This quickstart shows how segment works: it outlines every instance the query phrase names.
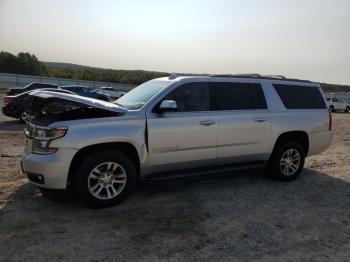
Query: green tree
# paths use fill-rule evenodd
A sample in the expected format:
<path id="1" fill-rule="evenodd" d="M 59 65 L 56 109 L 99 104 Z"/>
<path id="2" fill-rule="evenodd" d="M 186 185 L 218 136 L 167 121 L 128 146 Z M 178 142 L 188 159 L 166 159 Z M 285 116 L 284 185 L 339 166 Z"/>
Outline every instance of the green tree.
<path id="1" fill-rule="evenodd" d="M 18 71 L 18 61 L 17 57 L 10 53 L 2 51 L 1 53 L 0 51 L 0 72 L 9 73 L 17 73 Z"/>
<path id="2" fill-rule="evenodd" d="M 11 73 L 21 74 L 34 75 L 44 75 L 42 76 L 48 75 L 47 69 L 43 63 L 38 60 L 36 56 L 31 54 L 22 52 L 17 55 L 17 57 L 10 53 L 6 52 L 0 52 L 0 72 Z"/>

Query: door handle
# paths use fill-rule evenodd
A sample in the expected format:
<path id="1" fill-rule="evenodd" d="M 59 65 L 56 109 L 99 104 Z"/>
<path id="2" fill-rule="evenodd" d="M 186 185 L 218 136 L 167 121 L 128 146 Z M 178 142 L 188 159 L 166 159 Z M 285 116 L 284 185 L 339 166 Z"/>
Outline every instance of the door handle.
<path id="1" fill-rule="evenodd" d="M 265 122 L 268 120 L 264 118 L 255 118 L 254 121 L 256 122 L 263 123 L 261 122 Z"/>
<path id="2" fill-rule="evenodd" d="M 200 125 L 207 126 L 209 126 L 215 124 L 215 122 L 213 121 L 200 121 Z"/>

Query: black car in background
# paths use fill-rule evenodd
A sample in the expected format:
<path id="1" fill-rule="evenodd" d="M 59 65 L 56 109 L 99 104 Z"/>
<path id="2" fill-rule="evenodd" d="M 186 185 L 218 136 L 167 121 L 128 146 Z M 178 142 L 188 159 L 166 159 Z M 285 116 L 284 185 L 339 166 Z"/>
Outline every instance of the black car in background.
<path id="1" fill-rule="evenodd" d="M 7 95 L 14 95 L 23 93 L 29 91 L 37 89 L 47 88 L 54 89 L 59 88 L 59 86 L 54 84 L 46 83 L 37 83 L 33 82 L 35 83 L 31 83 L 24 87 L 9 88 Z"/>
<path id="2" fill-rule="evenodd" d="M 30 96 L 29 94 L 34 91 L 32 90 L 16 95 L 12 95 L 6 96 L 4 98 L 4 105 L 2 109 L 3 114 L 9 117 L 15 118 L 18 119 L 22 122 L 27 122 L 32 118 L 32 114 L 26 110 L 30 103 Z M 44 88 L 43 91 L 51 91 L 70 94 L 75 95 L 74 93 L 69 91 L 57 88 Z"/>
<path id="3" fill-rule="evenodd" d="M 109 101 L 110 100 L 110 96 L 109 95 L 94 91 L 90 88 L 86 86 L 78 85 L 69 85 L 65 86 L 61 86 L 62 89 L 70 91 L 78 95 L 86 97 L 93 98 L 105 101 Z"/>

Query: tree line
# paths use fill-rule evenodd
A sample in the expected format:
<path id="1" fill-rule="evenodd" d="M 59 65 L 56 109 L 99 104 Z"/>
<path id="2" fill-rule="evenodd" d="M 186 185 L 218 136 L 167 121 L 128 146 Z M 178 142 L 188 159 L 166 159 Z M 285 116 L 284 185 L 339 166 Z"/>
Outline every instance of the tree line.
<path id="1" fill-rule="evenodd" d="M 59 63 L 46 63 L 51 65 L 49 66 L 45 65 L 45 63 L 38 60 L 38 58 L 33 54 L 21 52 L 16 56 L 8 52 L 2 51 L 0 53 L 0 72 L 7 73 L 31 75 L 52 77 L 73 79 L 82 80 L 96 81 L 137 85 L 158 77 L 168 76 L 169 74 L 164 72 L 160 72 L 137 70 L 120 70 L 104 69 L 80 66 L 70 67 L 66 67 L 58 66 Z"/>
<path id="2" fill-rule="evenodd" d="M 43 63 L 38 60 L 36 56 L 28 53 L 20 52 L 16 56 L 10 53 L 2 51 L 0 54 L 0 72 L 8 73 L 21 74 L 34 75 L 45 76 L 49 75 L 47 69 Z"/>
<path id="3" fill-rule="evenodd" d="M 16 56 L 8 52 L 2 51 L 0 53 L 0 72 L 8 73 L 43 76 L 73 79 L 105 82 L 131 84 L 134 85 L 138 85 L 152 79 L 169 75 L 169 73 L 163 72 L 136 70 L 118 70 L 95 68 L 75 65 L 65 66 L 65 64 L 57 63 L 46 63 L 39 61 L 37 57 L 33 54 L 21 52 Z M 342 85 L 321 83 L 322 89 L 326 92 L 350 92 L 350 85 Z"/>
<path id="4" fill-rule="evenodd" d="M 86 69 L 64 68 L 57 68 L 51 67 L 47 69 L 50 75 L 51 76 L 61 78 L 77 79 L 82 80 L 97 81 L 104 82 L 119 83 L 137 85 L 141 84 L 152 79 L 169 75 L 168 73 L 152 72 L 148 71 L 136 70 L 120 70 L 98 69 Z"/>

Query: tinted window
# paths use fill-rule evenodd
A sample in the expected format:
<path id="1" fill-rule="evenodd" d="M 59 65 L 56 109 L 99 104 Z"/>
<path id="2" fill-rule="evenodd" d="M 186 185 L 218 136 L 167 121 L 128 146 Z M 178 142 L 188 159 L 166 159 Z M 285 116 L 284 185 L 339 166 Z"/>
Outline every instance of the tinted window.
<path id="1" fill-rule="evenodd" d="M 77 91 L 76 87 L 66 87 L 66 89 L 73 92 L 77 92 Z"/>
<path id="2" fill-rule="evenodd" d="M 282 101 L 287 109 L 322 109 L 326 108 L 324 100 L 319 89 L 315 87 L 295 85 L 286 85 L 274 84 L 273 86 L 279 95 Z"/>
<path id="3" fill-rule="evenodd" d="M 203 82 L 196 82 L 192 83 L 185 84 L 177 88 L 166 96 L 165 100 L 173 100 L 177 102 L 178 110 L 176 111 L 181 112 L 206 111 L 210 111 L 209 99 L 209 91 L 208 84 Z"/>
<path id="4" fill-rule="evenodd" d="M 248 83 L 217 82 L 213 83 L 210 83 L 210 88 L 211 102 L 213 110 L 236 110 L 259 109 L 266 109 L 267 107 L 265 98 L 260 84 Z"/>

